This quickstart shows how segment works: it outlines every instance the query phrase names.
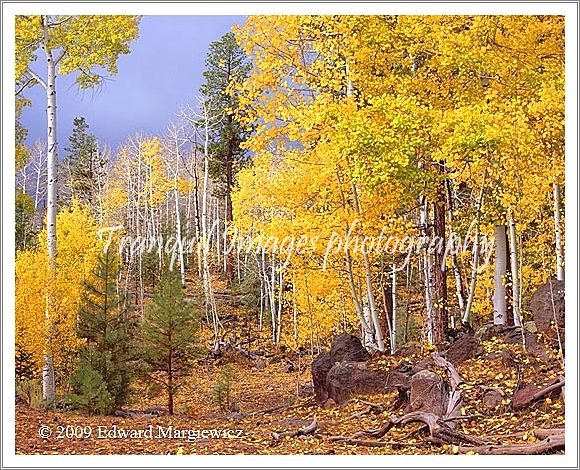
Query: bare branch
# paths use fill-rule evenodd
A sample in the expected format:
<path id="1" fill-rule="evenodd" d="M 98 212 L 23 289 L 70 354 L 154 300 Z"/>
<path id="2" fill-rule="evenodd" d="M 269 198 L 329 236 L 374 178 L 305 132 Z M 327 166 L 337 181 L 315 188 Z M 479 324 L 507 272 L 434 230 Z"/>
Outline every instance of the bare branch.
<path id="1" fill-rule="evenodd" d="M 33 71 L 30 69 L 29 68 L 26 72 L 30 74 L 32 78 L 38 82 L 44 89 L 47 89 L 48 87 L 45 81 L 38 75 Z"/>
<path id="2" fill-rule="evenodd" d="M 34 81 L 35 81 L 35 77 L 31 77 L 15 92 L 15 96 L 17 96 L 27 87 Z"/>

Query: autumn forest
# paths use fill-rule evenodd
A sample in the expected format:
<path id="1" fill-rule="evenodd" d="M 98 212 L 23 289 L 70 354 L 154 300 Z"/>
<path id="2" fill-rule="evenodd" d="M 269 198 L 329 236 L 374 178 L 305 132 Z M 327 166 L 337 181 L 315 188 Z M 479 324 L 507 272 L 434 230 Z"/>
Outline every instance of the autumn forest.
<path id="1" fill-rule="evenodd" d="M 142 16 L 16 16 L 15 335 L 16 454 L 563 454 L 565 381 L 564 274 L 565 220 L 564 137 L 564 16 L 347 16 L 251 16 L 209 45 L 196 98 L 179 104 L 163 133 L 135 132 L 117 146 L 94 133 L 95 122 L 78 115 L 67 138 L 59 140 L 61 96 L 74 92 L 58 85 L 70 75 L 80 90 L 106 89 L 107 79 L 124 73 L 117 63 L 139 39 Z M 22 118 L 33 86 L 42 90 L 45 137 L 32 144 Z"/>

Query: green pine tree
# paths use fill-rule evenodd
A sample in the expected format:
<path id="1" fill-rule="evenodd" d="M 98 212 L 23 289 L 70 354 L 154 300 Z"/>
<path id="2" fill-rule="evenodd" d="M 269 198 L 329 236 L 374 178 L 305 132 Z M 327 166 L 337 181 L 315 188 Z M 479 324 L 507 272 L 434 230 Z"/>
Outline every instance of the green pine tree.
<path id="1" fill-rule="evenodd" d="M 69 139 L 69 147 L 65 149 L 67 153 L 64 159 L 64 167 L 68 174 L 68 181 L 71 192 L 71 198 L 75 198 L 90 205 L 94 202 L 96 194 L 106 172 L 107 160 L 99 151 L 99 147 L 96 137 L 88 132 L 89 127 L 84 117 L 79 117 L 73 119 L 73 131 Z"/>
<path id="2" fill-rule="evenodd" d="M 174 398 L 192 364 L 192 360 L 196 357 L 198 350 L 196 346 L 196 334 L 199 324 L 199 313 L 186 299 L 178 273 L 174 271 L 169 271 L 164 274 L 154 290 L 152 302 L 146 306 L 140 332 L 142 371 L 150 383 L 154 382 L 161 385 L 166 391 L 168 408 L 170 415 L 174 413 Z"/>
<path id="3" fill-rule="evenodd" d="M 93 364 L 95 355 L 100 356 L 94 345 L 90 344 L 85 348 L 84 353 L 81 357 L 74 373 L 71 378 L 71 385 L 74 391 L 69 397 L 69 402 L 77 409 L 90 415 L 101 415 L 110 413 L 114 406 L 114 398 L 108 390 L 106 381 Z"/>
<path id="4" fill-rule="evenodd" d="M 79 312 L 78 329 L 79 336 L 87 339 L 87 345 L 82 349 L 77 370 L 72 380 L 73 389 L 77 395 L 83 395 L 87 380 L 94 385 L 100 377 L 110 398 L 110 402 L 106 412 L 123 405 L 127 400 L 130 388 L 130 369 L 132 353 L 131 330 L 131 320 L 124 296 L 118 294 L 116 282 L 119 271 L 119 260 L 115 252 L 110 249 L 101 254 L 92 281 L 85 284 L 85 291 L 82 304 Z M 80 402 L 77 396 L 73 401 Z M 103 398 L 100 403 L 107 401 Z"/>
<path id="5" fill-rule="evenodd" d="M 217 41 L 210 44 L 206 62 L 206 69 L 203 74 L 205 81 L 200 90 L 212 112 L 223 117 L 218 126 L 212 131 L 209 148 L 210 152 L 210 168 L 215 184 L 215 195 L 225 199 L 226 223 L 231 224 L 233 218 L 231 194 L 237 172 L 246 160 L 247 153 L 242 149 L 241 144 L 246 139 L 247 131 L 240 123 L 235 112 L 238 107 L 239 100 L 235 90 L 237 85 L 242 83 L 248 76 L 251 68 L 251 64 L 246 54 L 237 43 L 233 32 L 228 32 Z M 226 254 L 226 273 L 229 283 L 233 278 L 233 267 L 230 254 Z"/>

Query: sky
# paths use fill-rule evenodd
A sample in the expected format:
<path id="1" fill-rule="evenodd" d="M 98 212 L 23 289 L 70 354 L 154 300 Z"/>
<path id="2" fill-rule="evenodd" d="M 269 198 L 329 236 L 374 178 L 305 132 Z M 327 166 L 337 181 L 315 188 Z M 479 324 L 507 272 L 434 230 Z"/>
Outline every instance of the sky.
<path id="1" fill-rule="evenodd" d="M 57 116 L 58 138 L 60 153 L 67 145 L 74 117 L 85 116 L 90 130 L 102 142 L 111 145 L 114 149 L 139 130 L 149 134 L 163 134 L 170 122 L 175 119 L 180 105 L 193 101 L 203 81 L 204 66 L 209 44 L 228 32 L 233 24 L 242 24 L 246 18 L 241 16 L 146 16 L 141 19 L 139 38 L 130 44 L 131 54 L 119 56 L 118 73 L 105 83 L 101 90 L 80 90 L 74 83 L 74 74 L 57 77 Z M 22 123 L 29 130 L 27 142 L 31 144 L 38 139 L 46 140 L 45 91 L 38 85 L 25 92 L 25 96 L 32 100 L 32 106 L 24 109 Z M 42 65 L 39 59 L 33 68 L 40 71 Z"/>

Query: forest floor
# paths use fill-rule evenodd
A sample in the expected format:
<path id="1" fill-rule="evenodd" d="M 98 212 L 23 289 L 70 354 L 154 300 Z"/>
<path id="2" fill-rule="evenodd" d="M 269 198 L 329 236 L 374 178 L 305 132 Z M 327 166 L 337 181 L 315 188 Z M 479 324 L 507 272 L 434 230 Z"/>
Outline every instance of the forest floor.
<path id="1" fill-rule="evenodd" d="M 394 428 L 378 441 L 380 446 L 352 445 L 331 440 L 332 436 L 351 436 L 358 431 L 377 428 L 393 415 L 403 415 L 403 408 L 387 410 L 396 400 L 396 392 L 355 398 L 340 407 L 324 409 L 317 405 L 312 395 L 300 397 L 299 391 L 311 383 L 310 357 L 303 357 L 296 363 L 300 371 L 285 372 L 286 361 L 264 360 L 264 369 L 260 370 L 255 362 L 230 351 L 218 365 L 209 362 L 197 364 L 178 396 L 175 416 L 121 418 L 115 416 L 91 417 L 63 411 L 57 412 L 34 409 L 22 404 L 16 405 L 16 452 L 20 454 L 432 454 L 458 453 L 456 446 L 429 444 L 424 424 L 416 423 Z M 466 361 L 457 368 L 463 382 L 461 388 L 465 403 L 461 411 L 465 418 L 459 421 L 458 430 L 466 434 L 489 438 L 494 444 L 530 444 L 536 442 L 535 428 L 564 428 L 564 403 L 560 393 L 539 401 L 519 412 L 511 411 L 510 400 L 518 381 L 518 370 L 500 357 L 493 359 L 480 357 Z M 520 350 L 515 345 L 491 344 L 486 347 L 495 349 L 512 348 L 523 369 L 526 383 L 542 386 L 563 373 L 562 361 L 555 356 L 547 363 Z M 236 413 L 221 410 L 212 400 L 212 388 L 226 362 L 234 369 L 236 379 L 232 391 L 233 400 L 239 409 Z M 164 406 L 163 396 L 149 397 L 145 393 L 137 391 L 127 409 L 138 410 Z M 505 399 L 495 408 L 485 408 L 482 398 L 481 385 L 500 388 L 505 394 Z M 388 368 L 406 359 L 414 362 L 418 357 L 406 358 L 376 355 L 371 361 L 371 367 Z M 315 416 L 319 427 L 311 435 L 274 439 L 273 433 L 304 430 Z M 122 432 L 151 430 L 151 435 L 144 434 L 140 437 L 122 437 Z M 48 426 L 52 436 L 41 439 L 39 431 L 40 426 Z M 382 405 L 380 409 L 370 407 L 369 403 Z M 192 439 L 188 439 L 188 430 L 193 430 Z M 78 437 L 69 437 L 76 430 Z M 169 437 L 170 427 L 174 436 Z M 200 435 L 204 429 L 208 435 Z"/>

